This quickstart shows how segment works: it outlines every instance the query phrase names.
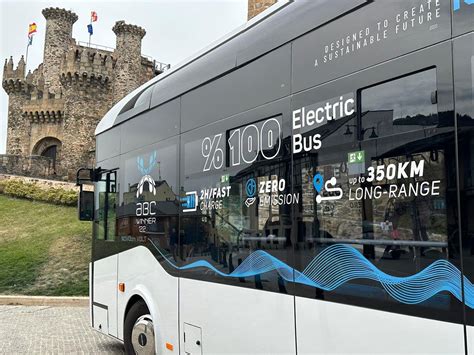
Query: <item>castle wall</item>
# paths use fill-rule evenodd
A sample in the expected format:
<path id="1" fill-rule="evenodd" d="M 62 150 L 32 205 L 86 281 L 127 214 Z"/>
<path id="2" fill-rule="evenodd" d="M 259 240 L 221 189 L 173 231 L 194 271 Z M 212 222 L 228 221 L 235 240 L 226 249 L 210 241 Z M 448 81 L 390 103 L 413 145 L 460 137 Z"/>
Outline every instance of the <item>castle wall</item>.
<path id="1" fill-rule="evenodd" d="M 35 177 L 30 177 L 13 175 L 0 173 L 0 181 L 21 181 L 25 183 L 34 184 L 38 187 L 42 189 L 48 190 L 52 188 L 59 188 L 67 190 L 79 192 L 80 188 L 75 182 L 68 182 L 48 179 L 44 179 Z M 93 185 L 83 185 L 82 188 L 87 191 L 93 191 Z M 0 154 L 0 161 L 2 157 Z"/>
<path id="2" fill-rule="evenodd" d="M 64 123 L 63 129 L 62 164 L 63 172 L 69 179 L 76 174 L 78 167 L 83 167 L 90 166 L 95 156 L 95 138 L 94 131 L 99 121 L 105 114 L 111 106 L 113 100 L 112 93 L 105 87 L 92 83 L 87 84 L 87 79 L 75 81 L 64 82 L 65 115 L 67 118 Z"/>
<path id="3" fill-rule="evenodd" d="M 9 95 L 8 122 L 7 141 L 7 154 L 19 154 L 28 155 L 29 144 L 30 140 L 30 122 L 22 116 L 24 106 L 28 99 L 28 95 L 23 92 L 11 92 Z"/>
<path id="4" fill-rule="evenodd" d="M 0 155 L 0 174 L 4 174 L 39 177 L 60 178 L 54 174 L 53 163 L 51 159 L 43 156 L 28 156 L 8 154 Z"/>
<path id="5" fill-rule="evenodd" d="M 30 122 L 30 128 L 29 141 L 27 145 L 28 149 L 27 150 L 28 154 L 41 154 L 41 151 L 34 151 L 34 148 L 39 141 L 47 137 L 53 137 L 61 141 L 63 140 L 63 129 L 62 125 L 64 114 L 64 99 L 49 99 L 45 97 L 39 100 L 33 98 L 24 104 L 22 114 L 23 118 Z"/>

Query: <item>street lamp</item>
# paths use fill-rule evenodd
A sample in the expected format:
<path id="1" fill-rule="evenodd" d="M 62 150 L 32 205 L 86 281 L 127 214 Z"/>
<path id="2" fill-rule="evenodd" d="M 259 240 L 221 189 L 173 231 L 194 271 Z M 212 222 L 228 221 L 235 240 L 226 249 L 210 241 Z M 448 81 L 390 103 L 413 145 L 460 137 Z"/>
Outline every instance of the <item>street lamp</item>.
<path id="1" fill-rule="evenodd" d="M 378 136 L 375 130 L 376 128 L 375 126 L 371 126 L 371 127 L 361 129 L 361 139 L 363 139 L 364 135 L 367 131 L 371 129 L 372 131 L 369 137 L 371 139 L 378 138 Z M 344 133 L 344 135 L 351 135 L 354 133 L 351 131 L 351 127 L 357 128 L 357 125 L 347 124 L 346 126 L 346 130 Z"/>

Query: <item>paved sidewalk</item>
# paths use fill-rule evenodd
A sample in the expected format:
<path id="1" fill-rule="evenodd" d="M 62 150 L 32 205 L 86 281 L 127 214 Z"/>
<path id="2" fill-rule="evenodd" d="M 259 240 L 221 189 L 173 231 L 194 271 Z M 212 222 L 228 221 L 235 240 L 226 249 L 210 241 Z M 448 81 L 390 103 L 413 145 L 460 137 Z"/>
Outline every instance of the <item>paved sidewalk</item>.
<path id="1" fill-rule="evenodd" d="M 30 306 L 66 306 L 89 307 L 89 297 L 82 297 L 40 296 L 9 295 L 0 295 L 0 306 L 5 305 L 17 305 Z"/>
<path id="2" fill-rule="evenodd" d="M 0 305 L 0 354 L 120 354 L 124 354 L 124 348 L 120 342 L 92 330 L 89 323 L 89 309 L 84 307 L 62 307 L 40 306 L 8 306 Z"/>

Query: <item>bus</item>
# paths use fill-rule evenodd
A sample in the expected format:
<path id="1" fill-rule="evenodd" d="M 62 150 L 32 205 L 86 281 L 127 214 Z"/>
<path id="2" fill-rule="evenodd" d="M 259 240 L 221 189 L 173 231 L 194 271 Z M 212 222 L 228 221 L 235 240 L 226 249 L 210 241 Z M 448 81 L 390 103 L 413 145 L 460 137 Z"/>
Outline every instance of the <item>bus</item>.
<path id="1" fill-rule="evenodd" d="M 182 64 L 163 73 L 126 96 L 105 115 L 96 129 L 96 167 L 78 173 L 78 184 L 94 181 L 94 192 L 81 191 L 80 217 L 93 220 L 93 241 L 90 280 L 91 327 L 123 342 L 128 354 L 232 354 L 423 353 L 461 354 L 474 352 L 474 6 L 473 0 L 331 0 L 297 1 L 279 2 L 274 10 L 263 14 Z"/>

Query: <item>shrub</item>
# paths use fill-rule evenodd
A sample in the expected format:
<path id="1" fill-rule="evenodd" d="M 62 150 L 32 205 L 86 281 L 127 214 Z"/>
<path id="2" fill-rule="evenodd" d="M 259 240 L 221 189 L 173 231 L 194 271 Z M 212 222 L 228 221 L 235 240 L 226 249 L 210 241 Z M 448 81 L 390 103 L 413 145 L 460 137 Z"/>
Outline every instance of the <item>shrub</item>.
<path id="1" fill-rule="evenodd" d="M 42 188 L 37 185 L 38 184 L 26 182 L 19 180 L 5 180 L 0 182 L 0 193 L 14 197 L 23 198 L 63 205 L 76 205 L 77 203 L 78 193 L 73 190 L 68 190 L 61 188 L 57 188 L 53 187 L 49 188 Z"/>

